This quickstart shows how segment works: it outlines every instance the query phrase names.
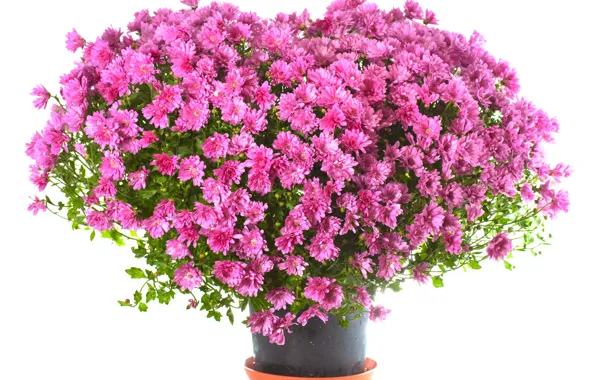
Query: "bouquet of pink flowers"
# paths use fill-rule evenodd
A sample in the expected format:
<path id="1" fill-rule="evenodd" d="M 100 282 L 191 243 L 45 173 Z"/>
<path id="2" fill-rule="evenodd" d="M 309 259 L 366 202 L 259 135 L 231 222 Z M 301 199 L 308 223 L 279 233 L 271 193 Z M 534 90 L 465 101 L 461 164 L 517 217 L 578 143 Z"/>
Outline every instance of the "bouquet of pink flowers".
<path id="1" fill-rule="evenodd" d="M 146 311 L 151 300 L 168 304 L 177 291 L 190 297 L 188 308 L 199 307 L 219 321 L 225 312 L 233 323 L 233 308 L 244 309 L 250 301 L 255 311 L 245 323 L 277 344 L 284 344 L 284 334 L 292 324 L 304 324 L 312 317 L 326 320 L 330 312 L 344 325 L 352 318 L 384 319 L 388 310 L 373 301 L 375 294 L 386 289 L 399 290 L 402 282 L 409 279 L 441 287 L 443 273 L 462 267 L 480 270 L 483 259 L 503 260 L 509 270 L 513 251 L 538 253 L 537 247 L 545 241 L 544 220 L 568 209 L 568 193 L 553 187 L 571 171 L 562 163 L 553 167 L 544 162 L 543 146 L 559 128 L 557 122 L 525 99 L 518 98 L 519 83 L 513 68 L 484 51 L 482 37 L 475 33 L 469 38 L 436 28 L 436 16 L 409 0 L 402 9 L 386 11 L 362 0 L 335 0 L 322 18 L 313 22 L 308 13 L 281 14 L 269 21 L 229 4 L 213 4 L 199 8 L 196 0 L 184 0 L 192 9 L 137 12 L 126 33 L 109 27 L 101 37 L 87 41 L 74 30 L 67 35 L 67 49 L 82 52 L 82 59 L 60 81 L 60 95 L 53 95 L 40 85 L 34 91 L 36 108 L 45 108 L 50 98 L 55 100 L 47 126 L 26 147 L 33 161 L 31 180 L 41 192 L 51 183 L 65 193 L 62 202 L 36 197 L 30 211 L 48 210 L 71 221 L 73 229 L 86 228 L 123 246 L 128 240 L 136 257 L 145 259 L 150 269 L 130 268 L 125 272 L 144 281 L 141 289 L 120 305 Z M 272 314 L 276 310 L 286 310 L 285 318 Z"/>

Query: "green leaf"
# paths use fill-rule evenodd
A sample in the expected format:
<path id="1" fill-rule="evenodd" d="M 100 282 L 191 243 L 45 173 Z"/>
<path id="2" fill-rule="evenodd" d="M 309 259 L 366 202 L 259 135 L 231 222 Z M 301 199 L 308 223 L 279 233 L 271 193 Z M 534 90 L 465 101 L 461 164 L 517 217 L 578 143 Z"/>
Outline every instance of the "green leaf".
<path id="1" fill-rule="evenodd" d="M 435 276 L 436 277 L 432 277 L 433 286 L 437 288 L 442 288 L 444 286 L 442 278 Z"/>
<path id="2" fill-rule="evenodd" d="M 139 197 L 145 199 L 149 199 L 153 197 L 157 192 L 157 190 L 155 189 L 141 189 L 143 190 L 138 190 L 137 193 Z"/>
<path id="3" fill-rule="evenodd" d="M 516 267 L 514 266 L 510 263 L 509 262 L 504 260 L 503 262 L 506 269 L 511 271 L 512 270 Z"/>
<path id="4" fill-rule="evenodd" d="M 481 268 L 480 264 L 476 261 L 472 261 L 468 263 L 468 266 L 472 269 L 477 270 L 481 269 Z"/>
<path id="5" fill-rule="evenodd" d="M 169 293 L 163 290 L 164 289 L 159 289 L 158 292 L 158 299 L 159 303 L 164 304 L 169 304 L 171 298 Z"/>
<path id="6" fill-rule="evenodd" d="M 228 308 L 227 312 L 226 314 L 231 324 L 234 324 L 234 316 L 233 312 L 231 308 Z"/>
<path id="7" fill-rule="evenodd" d="M 345 327 L 343 328 L 348 328 L 349 326 L 349 321 L 347 319 L 343 318 L 339 319 L 338 319 L 340 326 Z"/>
<path id="8" fill-rule="evenodd" d="M 208 312 L 207 317 L 210 318 L 214 318 L 217 322 L 221 321 L 221 316 L 222 316 L 220 312 L 213 310 L 212 310 Z"/>
<path id="9" fill-rule="evenodd" d="M 138 303 L 142 300 L 142 294 L 137 290 L 138 291 L 135 291 L 134 296 L 134 300 L 137 304 Z"/>
<path id="10" fill-rule="evenodd" d="M 126 270 L 125 271 L 126 273 L 130 275 L 132 279 L 146 278 L 145 273 L 141 269 L 134 267 L 133 267 Z"/>
<path id="11" fill-rule="evenodd" d="M 90 235 L 90 241 L 93 241 L 96 235 L 95 229 Z"/>
<path id="12" fill-rule="evenodd" d="M 140 302 L 142 303 L 139 303 L 138 307 L 139 311 L 143 312 L 147 312 L 148 308 L 147 304 Z"/>
<path id="13" fill-rule="evenodd" d="M 152 301 L 156 299 L 157 295 L 157 293 L 155 289 L 153 288 L 151 288 L 147 291 L 146 296 L 146 301 L 147 303 Z"/>
<path id="14" fill-rule="evenodd" d="M 117 302 L 121 305 L 119 306 L 131 306 L 130 303 L 130 302 L 123 301 L 119 301 Z"/>
<path id="15" fill-rule="evenodd" d="M 392 283 L 387 287 L 390 289 L 394 291 L 395 292 L 397 292 L 401 290 L 401 283 L 400 281 L 396 281 Z"/>

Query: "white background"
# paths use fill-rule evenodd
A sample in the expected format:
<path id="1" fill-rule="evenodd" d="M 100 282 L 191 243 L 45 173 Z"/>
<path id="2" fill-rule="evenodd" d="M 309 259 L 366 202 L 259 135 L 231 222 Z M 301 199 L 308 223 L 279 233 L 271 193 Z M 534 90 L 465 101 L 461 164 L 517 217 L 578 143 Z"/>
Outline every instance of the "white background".
<path id="1" fill-rule="evenodd" d="M 437 12 L 440 27 L 469 35 L 475 28 L 487 38 L 487 49 L 498 58 L 509 59 L 521 78 L 522 94 L 560 120 L 561 128 L 557 144 L 548 148 L 551 163 L 562 161 L 572 164 L 576 172 L 565 184 L 572 202 L 570 213 L 551 223 L 554 244 L 540 257 L 518 254 L 513 261 L 517 268 L 511 273 L 500 264 L 487 265 L 480 271 L 447 275 L 444 289 L 411 285 L 402 293 L 386 295 L 382 300 L 394 311 L 389 321 L 369 328 L 369 354 L 380 362 L 377 379 L 596 379 L 595 359 L 595 281 L 591 274 L 595 266 L 593 177 L 595 125 L 594 118 L 595 65 L 593 55 L 596 34 L 592 27 L 595 5 L 590 0 L 544 1 L 500 0 L 425 0 L 420 4 Z M 2 130 L 0 188 L 0 255 L 0 379 L 231 379 L 243 379 L 242 362 L 251 354 L 250 333 L 242 327 L 206 320 L 200 311 L 185 311 L 186 298 L 179 298 L 169 308 L 151 304 L 148 314 L 119 307 L 116 300 L 130 297 L 139 284 L 128 278 L 123 269 L 137 264 L 131 252 L 99 239 L 90 244 L 87 232 L 70 232 L 69 224 L 47 213 L 34 218 L 25 210 L 36 189 L 28 183 L 28 160 L 23 148 L 35 130 L 42 129 L 49 113 L 34 110 L 29 92 L 39 82 L 55 93 L 60 75 L 70 70 L 77 57 L 64 49 L 65 33 L 75 27 L 87 39 L 94 39 L 109 25 L 123 28 L 141 8 L 182 7 L 176 0 L 52 0 L 4 1 L 0 7 L 0 122 Z M 316 17 L 323 15 L 326 1 L 264 1 L 232 0 L 243 9 L 270 17 L 279 12 L 301 11 L 306 7 Z M 404 4 L 381 0 L 376 2 L 385 9 Z"/>

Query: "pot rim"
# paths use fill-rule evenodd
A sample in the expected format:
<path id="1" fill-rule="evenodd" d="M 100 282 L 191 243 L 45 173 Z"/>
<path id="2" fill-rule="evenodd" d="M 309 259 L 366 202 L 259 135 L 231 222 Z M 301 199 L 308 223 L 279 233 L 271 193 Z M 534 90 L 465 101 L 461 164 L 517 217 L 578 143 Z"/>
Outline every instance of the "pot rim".
<path id="1" fill-rule="evenodd" d="M 265 375 L 268 377 L 265 379 L 278 380 L 302 380 L 300 379 L 309 380 L 315 379 L 338 380 L 357 380 L 366 378 L 370 378 L 370 375 L 376 370 L 377 366 L 377 362 L 372 359 L 367 357 L 365 360 L 365 371 L 362 373 L 349 376 L 332 377 L 318 378 L 313 378 L 286 376 L 272 374 L 260 372 L 254 369 L 254 355 L 245 360 L 245 365 L 244 365 L 246 373 L 253 373 Z"/>

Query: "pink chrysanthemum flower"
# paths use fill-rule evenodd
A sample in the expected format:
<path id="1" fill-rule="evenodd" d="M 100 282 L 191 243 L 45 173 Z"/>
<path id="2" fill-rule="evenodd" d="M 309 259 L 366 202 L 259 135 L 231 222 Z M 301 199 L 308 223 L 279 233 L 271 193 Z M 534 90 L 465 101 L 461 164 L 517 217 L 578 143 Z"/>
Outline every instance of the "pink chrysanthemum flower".
<path id="1" fill-rule="evenodd" d="M 185 243 L 177 239 L 172 239 L 167 241 L 166 246 L 166 253 L 174 259 L 181 259 L 185 257 L 191 257 L 191 253 Z"/>
<path id="2" fill-rule="evenodd" d="M 119 151 L 109 152 L 111 151 L 105 151 L 102 160 L 99 170 L 103 177 L 114 180 L 119 180 L 124 178 L 125 173 L 125 169 L 124 164 L 120 155 Z"/>
<path id="3" fill-rule="evenodd" d="M 28 211 L 31 211 L 35 216 L 40 211 L 44 212 L 48 209 L 44 200 L 41 200 L 36 196 L 34 200 L 28 207 Z"/>
<path id="4" fill-rule="evenodd" d="M 175 155 L 169 156 L 166 152 L 161 154 L 154 154 L 153 156 L 154 160 L 149 164 L 157 166 L 158 171 L 162 174 L 171 176 L 175 174 L 175 170 L 179 168 L 178 161 L 179 157 Z"/>
<path id="5" fill-rule="evenodd" d="M 288 312 L 284 317 L 279 319 L 273 323 L 271 335 L 270 333 L 269 337 L 269 341 L 271 344 L 284 345 L 285 343 L 285 333 L 291 333 L 290 327 L 295 325 L 294 320 L 296 316 Z"/>
<path id="6" fill-rule="evenodd" d="M 225 157 L 227 153 L 230 140 L 227 134 L 220 134 L 215 131 L 214 135 L 206 139 L 202 146 L 203 154 L 206 157 L 213 160 L 220 158 Z"/>
<path id="7" fill-rule="evenodd" d="M 36 109 L 45 109 L 49 100 L 51 96 L 51 95 L 47 89 L 43 86 L 39 85 L 35 87 L 31 93 L 31 95 L 36 97 L 33 103 Z"/>
<path id="8" fill-rule="evenodd" d="M 313 278 L 309 277 L 307 286 L 305 288 L 304 293 L 305 297 L 319 303 L 326 311 L 340 306 L 344 297 L 341 286 L 335 284 L 335 279 L 322 278 L 322 277 Z"/>
<path id="9" fill-rule="evenodd" d="M 203 180 L 205 165 L 201 160 L 199 156 L 191 156 L 181 160 L 179 169 L 178 178 L 182 181 L 186 181 L 192 179 L 193 185 L 200 186 Z"/>
<path id="10" fill-rule="evenodd" d="M 302 257 L 293 255 L 287 255 L 284 262 L 278 264 L 278 269 L 285 270 L 288 274 L 302 276 L 306 267 L 309 265 Z"/>
<path id="11" fill-rule="evenodd" d="M 84 40 L 74 28 L 72 31 L 66 34 L 67 39 L 66 42 L 66 47 L 69 51 L 73 52 L 77 52 L 75 51 L 80 48 L 84 48 L 86 43 L 85 38 Z"/>
<path id="12" fill-rule="evenodd" d="M 214 264 L 214 269 L 213 273 L 217 279 L 230 286 L 235 287 L 241 282 L 245 272 L 244 270 L 245 264 L 238 262 L 234 262 L 229 260 L 227 261 L 216 261 Z"/>
<path id="13" fill-rule="evenodd" d="M 88 226 L 100 232 L 112 228 L 112 223 L 106 213 L 94 210 L 91 210 L 87 212 L 86 222 Z"/>
<path id="14" fill-rule="evenodd" d="M 203 281 L 201 272 L 196 268 L 192 262 L 184 264 L 175 270 L 174 275 L 174 282 L 179 286 L 181 290 L 191 290 L 202 285 Z"/>
<path id="15" fill-rule="evenodd" d="M 170 228 L 170 223 L 166 219 L 159 215 L 155 215 L 147 219 L 142 222 L 142 226 L 149 234 L 152 238 L 156 239 L 162 237 Z"/>
<path id="16" fill-rule="evenodd" d="M 365 287 L 358 287 L 356 293 L 356 298 L 357 302 L 358 302 L 366 308 L 370 307 L 372 303 L 372 300 L 369 293 L 368 292 Z"/>
<path id="17" fill-rule="evenodd" d="M 507 255 L 513 249 L 512 243 L 505 232 L 499 233 L 492 239 L 487 248 L 487 254 L 489 258 L 496 260 L 500 260 L 504 259 Z"/>
<path id="18" fill-rule="evenodd" d="M 268 302 L 272 303 L 275 310 L 284 309 L 287 305 L 291 305 L 294 301 L 295 298 L 292 292 L 290 292 L 286 287 L 281 287 L 279 288 L 275 288 L 268 292 L 265 298 Z"/>
<path id="19" fill-rule="evenodd" d="M 302 312 L 300 316 L 297 318 L 297 322 L 303 326 L 306 326 L 309 320 L 315 317 L 319 318 L 325 324 L 328 320 L 328 315 L 321 311 L 319 305 L 315 305 L 310 307 L 306 310 Z"/>
<path id="20" fill-rule="evenodd" d="M 416 266 L 413 270 L 413 277 L 415 281 L 416 281 L 420 284 L 424 284 L 428 281 L 429 277 L 427 273 L 428 269 L 428 264 L 429 263 L 425 262 Z"/>
<path id="21" fill-rule="evenodd" d="M 392 312 L 391 311 L 382 306 L 373 306 L 370 308 L 369 315 L 369 319 L 374 322 L 380 321 L 384 321 L 387 317 L 387 315 Z"/>
<path id="22" fill-rule="evenodd" d="M 132 186 L 134 190 L 138 190 L 143 189 L 146 187 L 146 180 L 149 174 L 149 170 L 147 168 L 143 167 L 142 166 L 141 170 L 129 173 L 128 175 L 128 179 L 129 185 L 131 185 Z"/>
<path id="23" fill-rule="evenodd" d="M 269 336 L 273 331 L 273 325 L 279 318 L 273 314 L 273 309 L 264 311 L 258 312 L 253 313 L 248 319 L 247 324 L 251 329 L 251 333 L 254 334 L 260 333 L 265 336 Z"/>

